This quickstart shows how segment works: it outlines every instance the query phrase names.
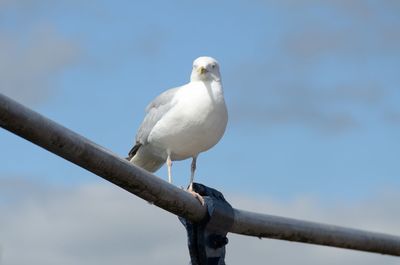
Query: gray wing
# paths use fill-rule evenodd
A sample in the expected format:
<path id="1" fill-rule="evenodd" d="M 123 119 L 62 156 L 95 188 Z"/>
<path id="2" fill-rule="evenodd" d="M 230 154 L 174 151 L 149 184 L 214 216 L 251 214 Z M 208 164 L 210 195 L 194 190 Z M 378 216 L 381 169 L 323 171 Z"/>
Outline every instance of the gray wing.
<path id="1" fill-rule="evenodd" d="M 173 99 L 175 95 L 179 88 L 178 86 L 177 88 L 173 88 L 168 90 L 164 92 L 158 96 L 147 106 L 146 111 L 146 115 L 143 121 L 138 130 L 136 137 L 136 143 L 145 144 L 151 131 L 156 124 L 174 105 Z"/>

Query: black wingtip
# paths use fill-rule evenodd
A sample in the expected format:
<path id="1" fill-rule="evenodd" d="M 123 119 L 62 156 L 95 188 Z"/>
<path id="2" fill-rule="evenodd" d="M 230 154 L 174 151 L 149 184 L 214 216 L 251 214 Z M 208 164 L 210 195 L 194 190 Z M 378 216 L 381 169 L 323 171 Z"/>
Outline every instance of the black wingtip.
<path id="1" fill-rule="evenodd" d="M 129 156 L 125 158 L 128 160 L 131 160 L 132 158 L 137 152 L 142 145 L 142 144 L 137 142 L 133 148 L 129 151 L 128 155 Z"/>

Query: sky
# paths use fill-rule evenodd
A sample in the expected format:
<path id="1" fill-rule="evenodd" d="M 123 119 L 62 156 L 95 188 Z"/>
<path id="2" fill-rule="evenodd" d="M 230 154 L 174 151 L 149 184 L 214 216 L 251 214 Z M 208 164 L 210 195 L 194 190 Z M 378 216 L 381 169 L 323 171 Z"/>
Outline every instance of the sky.
<path id="1" fill-rule="evenodd" d="M 400 22 L 398 1 L 329 0 L 324 2 L 308 0 L 201 1 L 101 1 L 0 0 L 0 92 L 16 100 L 122 156 L 126 156 L 134 141 L 136 130 L 142 121 L 146 105 L 163 90 L 188 83 L 193 59 L 206 54 L 219 60 L 229 114 L 229 123 L 223 139 L 213 148 L 199 156 L 195 181 L 217 188 L 238 208 L 400 235 L 398 224 L 400 176 L 400 105 Z M 0 131 L 0 264 L 25 264 L 27 260 L 42 264 L 66 263 L 89 264 L 130 263 L 134 260 L 146 264 L 188 264 L 184 232 L 175 217 L 148 204 L 90 173 L 4 130 Z M 274 264 L 397 264 L 399 260 L 389 257 L 324 247 L 231 235 L 227 258 L 228 264 L 240 264 L 250 255 L 259 263 L 268 258 Z M 190 161 L 174 162 L 172 171 L 176 186 L 186 186 L 189 180 Z M 155 175 L 167 180 L 164 166 Z"/>

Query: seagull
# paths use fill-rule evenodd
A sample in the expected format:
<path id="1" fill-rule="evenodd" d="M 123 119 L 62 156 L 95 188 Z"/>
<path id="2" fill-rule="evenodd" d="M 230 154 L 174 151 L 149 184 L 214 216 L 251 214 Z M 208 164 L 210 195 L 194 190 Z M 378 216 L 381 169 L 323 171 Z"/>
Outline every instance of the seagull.
<path id="1" fill-rule="evenodd" d="M 194 60 L 189 84 L 167 90 L 155 98 L 146 108 L 146 114 L 136 134 L 136 141 L 127 158 L 133 164 L 150 172 L 155 172 L 166 162 L 168 173 L 168 181 L 172 184 L 172 175 L 171 170 L 172 162 L 192 158 L 190 179 L 188 190 L 204 204 L 202 197 L 193 191 L 193 184 L 196 167 L 196 161 L 199 154 L 210 149 L 219 142 L 223 135 L 227 126 L 228 116 L 227 108 L 225 103 L 222 82 L 218 63 L 214 58 L 202 56 Z"/>

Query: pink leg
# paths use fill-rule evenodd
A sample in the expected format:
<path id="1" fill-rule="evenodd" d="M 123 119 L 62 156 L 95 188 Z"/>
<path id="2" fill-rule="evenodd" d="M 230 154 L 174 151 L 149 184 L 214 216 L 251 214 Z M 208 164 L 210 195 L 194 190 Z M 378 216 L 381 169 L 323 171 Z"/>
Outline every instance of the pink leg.
<path id="1" fill-rule="evenodd" d="M 172 176 L 171 172 L 172 162 L 170 156 L 171 155 L 168 155 L 166 163 L 167 163 L 168 173 L 168 179 L 169 183 L 173 184 L 172 183 Z"/>
<path id="2" fill-rule="evenodd" d="M 191 174 L 189 187 L 187 191 L 193 195 L 193 196 L 199 200 L 202 205 L 206 204 L 205 203 L 203 197 L 199 194 L 197 192 L 193 191 L 193 187 L 194 175 L 196 168 L 196 163 L 197 157 L 193 157 L 192 159 L 191 168 Z"/>

